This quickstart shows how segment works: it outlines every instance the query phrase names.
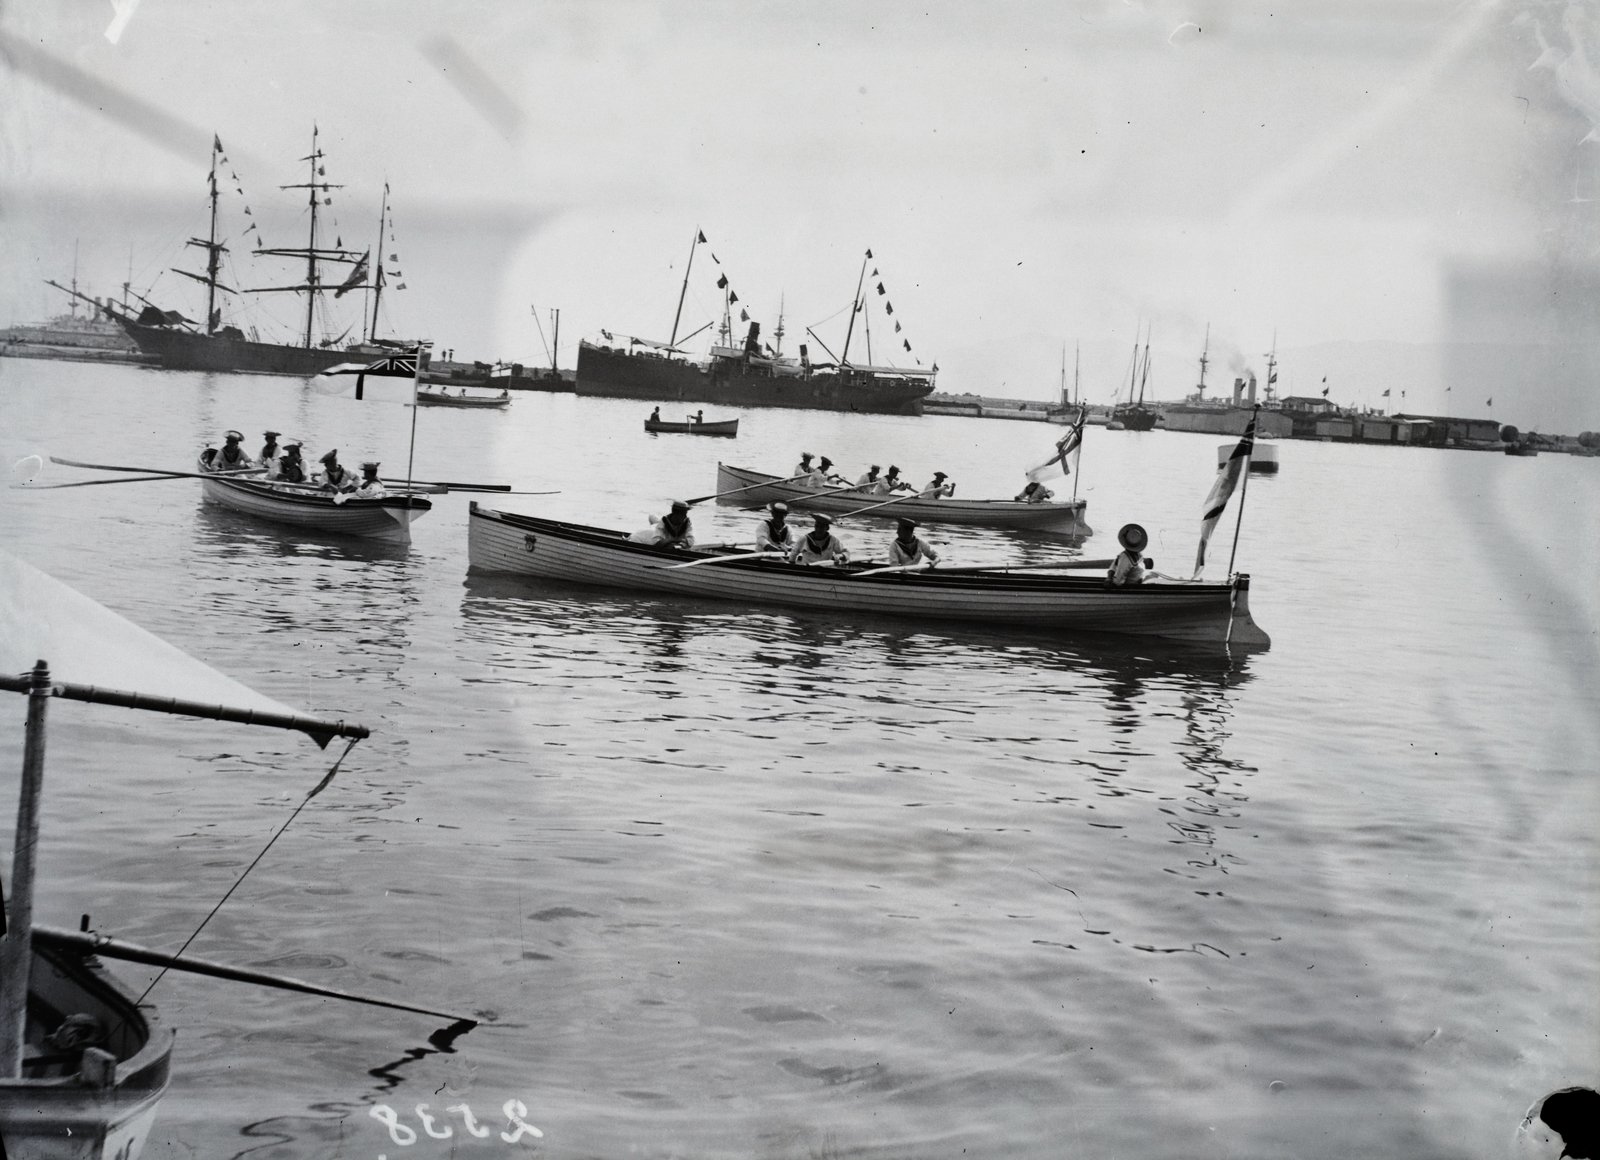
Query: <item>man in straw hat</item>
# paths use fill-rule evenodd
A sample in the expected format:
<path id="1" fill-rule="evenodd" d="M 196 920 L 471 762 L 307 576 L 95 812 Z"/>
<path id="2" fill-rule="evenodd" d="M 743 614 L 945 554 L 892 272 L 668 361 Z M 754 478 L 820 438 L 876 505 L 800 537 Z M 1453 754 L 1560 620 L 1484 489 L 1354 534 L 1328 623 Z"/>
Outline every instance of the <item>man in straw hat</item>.
<path id="1" fill-rule="evenodd" d="M 899 476 L 899 467 L 891 464 L 885 473 L 877 482 L 873 490 L 874 494 L 886 495 L 899 491 L 911 491 L 915 489 Z"/>
<path id="2" fill-rule="evenodd" d="M 276 480 L 288 483 L 306 483 L 305 466 L 301 451 L 301 445 L 298 441 L 290 440 L 283 445 L 285 453 L 278 459 L 278 468 L 274 476 Z"/>
<path id="3" fill-rule="evenodd" d="M 632 542 L 664 547 L 692 548 L 694 543 L 692 522 L 690 518 L 688 503 L 676 499 L 671 505 L 669 513 L 652 522 L 652 527 L 634 533 L 629 537 Z"/>
<path id="4" fill-rule="evenodd" d="M 273 430 L 267 430 L 263 433 L 265 441 L 258 458 L 261 463 L 265 465 L 273 464 L 280 452 L 277 440 L 281 433 Z"/>
<path id="5" fill-rule="evenodd" d="M 340 465 L 337 458 L 337 449 L 325 453 L 318 461 L 324 466 L 316 481 L 326 490 L 337 492 L 352 491 L 358 485 L 354 473 Z"/>
<path id="6" fill-rule="evenodd" d="M 1126 524 L 1119 530 L 1118 539 L 1124 550 L 1116 557 L 1106 579 L 1109 587 L 1124 587 L 1142 584 L 1146 568 L 1154 568 L 1153 560 L 1142 558 L 1142 553 L 1148 542 L 1147 532 L 1138 524 Z"/>
<path id="7" fill-rule="evenodd" d="M 244 451 L 242 445 L 243 434 L 234 430 L 228 430 L 225 435 L 225 444 L 213 461 L 212 466 L 215 471 L 231 471 L 247 469 L 255 466 L 255 461 Z"/>
<path id="8" fill-rule="evenodd" d="M 379 461 L 366 461 L 361 464 L 362 478 L 356 490 L 358 495 L 370 498 L 378 498 L 387 494 L 386 487 L 377 475 L 380 465 Z"/>
<path id="9" fill-rule="evenodd" d="M 812 463 L 814 456 L 812 452 L 803 452 L 799 462 L 791 472 L 791 476 L 804 477 L 809 477 L 813 470 Z"/>
<path id="10" fill-rule="evenodd" d="M 932 479 L 920 493 L 921 497 L 935 499 L 953 495 L 955 488 L 955 484 L 947 481 L 946 473 L 936 470 Z"/>
<path id="11" fill-rule="evenodd" d="M 868 471 L 857 480 L 856 486 L 862 490 L 871 491 L 876 488 L 880 477 L 880 465 L 872 464 Z"/>
<path id="12" fill-rule="evenodd" d="M 897 534 L 889 547 L 890 566 L 936 565 L 939 555 L 932 547 L 916 535 L 917 521 L 907 518 L 900 518 L 897 522 Z"/>
<path id="13" fill-rule="evenodd" d="M 814 529 L 800 540 L 789 556 L 790 562 L 809 565 L 816 564 L 830 564 L 840 567 L 848 562 L 848 551 L 838 537 L 831 533 L 832 518 L 824 514 L 819 513 L 814 516 Z"/>
<path id="14" fill-rule="evenodd" d="M 788 506 L 780 501 L 771 505 L 769 518 L 762 521 L 758 527 L 755 550 L 759 552 L 779 552 L 787 554 L 793 551 L 796 545 L 795 531 L 786 522 Z"/>

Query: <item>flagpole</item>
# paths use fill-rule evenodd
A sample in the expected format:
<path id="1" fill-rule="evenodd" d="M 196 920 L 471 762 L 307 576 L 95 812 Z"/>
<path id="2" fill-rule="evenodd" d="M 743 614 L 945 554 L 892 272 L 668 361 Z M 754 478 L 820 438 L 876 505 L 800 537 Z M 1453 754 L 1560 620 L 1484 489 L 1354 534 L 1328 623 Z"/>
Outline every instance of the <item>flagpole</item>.
<path id="1" fill-rule="evenodd" d="M 424 350 L 431 347 L 431 343 L 420 342 L 417 346 L 413 382 L 412 417 L 406 483 L 408 495 L 411 489 L 413 469 L 418 400 L 418 387 L 422 366 Z"/>
<path id="2" fill-rule="evenodd" d="M 1243 467 L 1244 477 L 1242 482 L 1236 522 L 1236 527 L 1230 554 L 1228 573 L 1231 584 L 1234 564 L 1247 492 L 1254 442 L 1256 435 L 1256 425 L 1260 408 L 1258 403 L 1252 413 L 1251 428 L 1252 436 L 1251 445 L 1247 452 Z"/>
<path id="3" fill-rule="evenodd" d="M 1078 491 L 1078 480 L 1081 475 L 1081 459 L 1084 433 L 1086 429 L 1085 423 L 1086 415 L 1086 410 L 1080 403 L 1080 412 L 1077 423 L 1078 429 L 1078 438 L 1075 461 L 1074 483 L 1072 499 L 1076 504 Z"/>

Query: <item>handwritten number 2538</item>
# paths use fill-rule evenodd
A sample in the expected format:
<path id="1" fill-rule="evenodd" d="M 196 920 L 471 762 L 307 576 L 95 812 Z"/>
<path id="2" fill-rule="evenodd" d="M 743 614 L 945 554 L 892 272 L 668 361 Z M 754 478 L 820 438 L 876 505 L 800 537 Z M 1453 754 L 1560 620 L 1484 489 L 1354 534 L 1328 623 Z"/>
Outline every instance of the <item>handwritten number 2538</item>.
<path id="1" fill-rule="evenodd" d="M 524 1121 L 529 1111 L 523 1102 L 514 1098 L 503 1104 L 502 1113 L 508 1123 L 508 1130 L 500 1132 L 500 1138 L 507 1143 L 517 1143 L 525 1134 L 539 1139 L 544 1135 L 538 1128 Z M 369 1115 L 387 1127 L 393 1142 L 404 1147 L 415 1144 L 419 1138 L 416 1130 L 400 1122 L 399 1114 L 387 1104 L 378 1104 L 369 1109 Z M 428 1136 L 437 1139 L 447 1139 L 453 1137 L 454 1129 L 447 1124 L 435 1126 L 440 1118 L 428 1113 L 428 1103 L 417 1104 L 414 1110 Z M 479 1124 L 468 1105 L 464 1103 L 445 1108 L 446 1113 L 460 1113 L 465 1131 L 474 1138 L 485 1138 L 491 1134 L 492 1128 Z"/>

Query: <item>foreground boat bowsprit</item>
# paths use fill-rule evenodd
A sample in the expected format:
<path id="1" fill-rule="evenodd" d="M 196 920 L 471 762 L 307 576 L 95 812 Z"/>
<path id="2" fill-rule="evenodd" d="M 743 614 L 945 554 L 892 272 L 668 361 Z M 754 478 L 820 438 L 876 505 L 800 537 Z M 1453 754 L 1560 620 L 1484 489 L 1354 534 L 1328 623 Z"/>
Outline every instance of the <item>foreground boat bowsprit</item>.
<path id="1" fill-rule="evenodd" d="M 638 590 L 841 612 L 910 617 L 922 620 L 983 622 L 1051 631 L 1130 634 L 1194 642 L 1266 647 L 1271 640 L 1250 618 L 1248 576 L 1240 575 L 1230 584 L 1147 584 L 1108 589 L 1100 576 L 920 571 L 862 575 L 871 565 L 844 569 L 795 565 L 770 559 L 747 559 L 678 570 L 670 565 L 711 558 L 713 554 L 633 544 L 624 533 L 487 509 L 473 503 L 469 519 L 469 563 L 474 570 Z"/>

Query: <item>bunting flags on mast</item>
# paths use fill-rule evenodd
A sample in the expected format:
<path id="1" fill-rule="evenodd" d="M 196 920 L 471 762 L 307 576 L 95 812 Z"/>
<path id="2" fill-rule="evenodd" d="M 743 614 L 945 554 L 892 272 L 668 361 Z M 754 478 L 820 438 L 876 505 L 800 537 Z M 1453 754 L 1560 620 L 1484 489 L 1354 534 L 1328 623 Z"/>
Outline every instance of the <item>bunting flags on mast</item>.
<path id="1" fill-rule="evenodd" d="M 1207 543 L 1243 473 L 1247 468 L 1253 449 L 1256 427 L 1256 419 L 1253 414 L 1243 436 L 1217 474 L 1216 478 L 1203 504 L 1202 524 L 1194 574 L 1197 578 L 1204 566 Z"/>

